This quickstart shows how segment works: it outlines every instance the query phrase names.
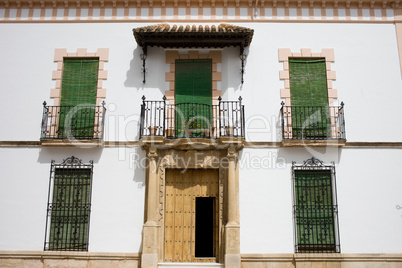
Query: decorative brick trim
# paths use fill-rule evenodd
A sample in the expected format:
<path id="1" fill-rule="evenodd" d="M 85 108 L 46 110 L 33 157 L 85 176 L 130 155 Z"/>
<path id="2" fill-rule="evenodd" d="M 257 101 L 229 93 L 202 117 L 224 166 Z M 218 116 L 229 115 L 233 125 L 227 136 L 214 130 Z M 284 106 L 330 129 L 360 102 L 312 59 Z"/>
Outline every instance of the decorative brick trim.
<path id="1" fill-rule="evenodd" d="M 202 54 L 197 50 L 191 50 L 186 54 L 181 54 L 176 50 L 167 50 L 166 53 L 166 64 L 170 64 L 170 72 L 166 72 L 165 78 L 166 82 L 169 82 L 169 89 L 165 93 L 166 97 L 170 104 L 174 104 L 175 88 L 175 63 L 177 59 L 212 59 L 212 98 L 213 104 L 217 104 L 218 99 L 222 94 L 221 90 L 218 90 L 218 84 L 221 80 L 222 75 L 221 72 L 218 72 L 218 63 L 220 64 L 222 61 L 221 51 L 217 50 L 212 50 L 207 54 Z"/>
<path id="2" fill-rule="evenodd" d="M 95 52 L 88 52 L 86 48 L 80 48 L 75 52 L 69 52 L 64 48 L 55 48 L 54 60 L 57 64 L 57 69 L 52 72 L 52 79 L 56 81 L 55 88 L 52 88 L 50 92 L 50 98 L 54 99 L 53 104 L 55 106 L 60 106 L 62 86 L 63 62 L 65 58 L 95 58 L 99 59 L 97 90 L 96 102 L 95 105 L 99 107 L 101 106 L 102 99 L 106 98 L 106 89 L 102 87 L 103 81 L 107 79 L 107 72 L 104 68 L 105 63 L 109 60 L 109 48 L 100 48 Z M 51 125 L 47 125 L 47 131 L 51 137 L 57 137 L 56 129 L 59 124 L 59 118 L 58 114 L 51 113 L 50 111 L 48 116 L 51 118 Z M 58 140 L 43 141 L 42 145 L 58 146 L 70 143 L 72 142 L 69 140 L 60 140 L 56 139 Z M 96 146 L 99 146 L 102 142 L 101 140 L 98 140 L 92 143 Z M 94 128 L 99 128 L 99 124 L 95 124 Z"/>
<path id="3" fill-rule="evenodd" d="M 108 5 L 101 6 L 99 2 L 89 5 L 78 5 L 70 3 L 53 1 L 54 6 L 49 2 L 43 1 L 30 5 L 18 1 L 19 5 L 11 3 L 3 7 L 0 1 L 0 22 L 74 22 L 89 23 L 94 21 L 143 22 L 149 20 L 156 22 L 199 21 L 210 22 L 251 22 L 269 22 L 281 21 L 295 22 L 318 21 L 331 22 L 392 23 L 396 20 L 395 13 L 400 9 L 395 9 L 388 5 L 383 6 L 373 2 L 372 6 L 367 2 L 360 6 L 341 4 L 336 6 L 328 4 L 321 5 L 315 2 L 300 1 L 286 4 L 265 3 L 261 0 L 258 7 L 249 6 L 246 2 L 237 3 L 224 1 L 213 4 L 206 2 L 194 2 L 189 5 L 176 5 L 162 1 L 151 6 L 143 4 L 127 6 L 128 1 L 114 2 L 114 6 Z"/>
<path id="4" fill-rule="evenodd" d="M 108 62 L 109 58 L 109 48 L 100 48 L 95 52 L 87 52 L 87 48 L 80 48 L 75 52 L 69 52 L 64 48 L 55 48 L 54 60 L 57 64 L 57 69 L 53 71 L 52 75 L 52 79 L 56 80 L 56 84 L 55 88 L 51 89 L 50 98 L 54 99 L 54 106 L 60 106 L 61 90 L 62 80 L 63 66 L 63 62 L 64 58 L 83 58 L 99 58 L 99 64 L 98 77 L 97 90 L 96 105 L 99 106 L 101 105 L 101 100 L 106 98 L 106 89 L 102 87 L 103 85 L 103 80 L 106 80 L 108 72 L 104 68 L 105 62 Z"/>
<path id="5" fill-rule="evenodd" d="M 395 24 L 396 33 L 397 39 L 398 49 L 399 55 L 399 59 L 401 75 L 402 77 L 402 10 L 400 9 L 399 9 L 395 11 L 395 17 L 397 21 Z"/>
<path id="6" fill-rule="evenodd" d="M 302 48 L 300 52 L 293 52 L 288 48 L 279 48 L 278 51 L 278 58 L 280 62 L 283 62 L 283 70 L 280 70 L 279 75 L 281 80 L 284 80 L 284 87 L 280 91 L 280 97 L 285 100 L 285 106 L 291 106 L 290 76 L 289 69 L 289 57 L 302 57 L 309 58 L 314 57 L 321 58 L 325 58 L 326 66 L 327 87 L 328 93 L 328 104 L 331 106 L 338 97 L 337 90 L 332 87 L 332 83 L 336 78 L 336 72 L 331 69 L 331 63 L 335 62 L 334 49 L 332 48 L 326 48 L 322 49 L 320 53 L 312 53 L 310 48 Z M 331 137 L 336 137 L 336 134 L 339 130 L 335 128 L 335 119 L 338 115 L 331 110 L 330 118 L 331 122 Z M 287 129 L 289 133 L 289 138 L 293 137 L 292 136 L 292 116 L 289 111 L 287 115 L 286 114 L 288 124 Z M 289 146 L 295 146 L 291 141 Z M 336 146 L 340 146 L 337 140 L 336 142 Z M 326 140 L 324 145 L 325 147 L 328 143 Z M 286 143 L 289 143 L 287 140 Z"/>
<path id="7" fill-rule="evenodd" d="M 165 78 L 166 82 L 169 82 L 169 90 L 165 91 L 165 95 L 167 99 L 170 104 L 175 104 L 175 64 L 177 59 L 212 59 L 212 104 L 215 105 L 218 103 L 218 99 L 222 94 L 221 90 L 218 90 L 218 82 L 221 81 L 221 72 L 218 72 L 218 63 L 220 64 L 222 62 L 221 51 L 217 50 L 212 50 L 205 54 L 200 54 L 200 51 L 196 50 L 190 50 L 185 54 L 179 54 L 179 51 L 175 50 L 167 50 L 166 53 L 166 64 L 170 64 L 170 71 L 165 74 Z M 174 122 L 174 112 L 168 112 L 173 117 L 167 120 Z M 171 131 L 170 129 L 166 131 Z"/>
<path id="8" fill-rule="evenodd" d="M 331 63 L 335 62 L 334 49 L 332 48 L 325 48 L 319 53 L 312 53 L 310 48 L 302 48 L 300 52 L 293 52 L 288 48 L 278 48 L 278 56 L 279 62 L 283 62 L 283 70 L 280 70 L 279 75 L 280 79 L 284 81 L 284 87 L 280 91 L 280 97 L 286 100 L 284 105 L 291 106 L 290 82 L 289 71 L 289 57 L 320 57 L 325 58 L 326 62 L 327 83 L 328 93 L 328 101 L 329 105 L 333 104 L 334 100 L 338 98 L 337 89 L 332 88 L 332 83 L 336 78 L 336 72 L 331 69 Z"/>

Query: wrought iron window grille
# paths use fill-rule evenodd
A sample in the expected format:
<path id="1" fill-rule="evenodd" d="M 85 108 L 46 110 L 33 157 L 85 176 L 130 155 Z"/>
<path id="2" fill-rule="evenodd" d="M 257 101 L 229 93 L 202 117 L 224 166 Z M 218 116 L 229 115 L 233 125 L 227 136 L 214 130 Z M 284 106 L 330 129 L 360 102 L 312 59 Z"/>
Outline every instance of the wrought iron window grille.
<path id="1" fill-rule="evenodd" d="M 90 220 L 93 165 L 93 160 L 86 164 L 72 155 L 71 157 L 64 159 L 62 163 L 56 163 L 52 159 L 50 173 L 48 199 L 44 250 L 71 251 L 88 251 L 88 243 Z"/>
<path id="2" fill-rule="evenodd" d="M 316 158 L 307 159 L 303 164 L 296 164 L 296 162 L 292 162 L 292 180 L 293 202 L 294 237 L 295 253 L 340 253 L 340 242 L 338 218 L 338 210 L 335 171 L 335 165 L 333 161 L 331 164 L 325 164 Z"/>

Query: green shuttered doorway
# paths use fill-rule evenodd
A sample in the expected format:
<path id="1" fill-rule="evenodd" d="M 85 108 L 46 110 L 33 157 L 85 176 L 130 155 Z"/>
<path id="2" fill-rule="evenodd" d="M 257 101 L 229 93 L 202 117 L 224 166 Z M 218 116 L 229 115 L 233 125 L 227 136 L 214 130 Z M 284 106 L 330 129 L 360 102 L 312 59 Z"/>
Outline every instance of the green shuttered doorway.
<path id="1" fill-rule="evenodd" d="M 324 138 L 329 136 L 330 119 L 328 105 L 328 96 L 326 70 L 326 63 L 324 58 L 313 58 L 305 59 L 289 58 L 290 85 L 292 112 L 293 136 L 295 138 L 324 137 Z"/>
<path id="2" fill-rule="evenodd" d="M 97 90 L 98 75 L 99 59 L 64 59 L 60 107 L 59 128 L 59 135 L 63 135 L 63 137 L 92 138 L 94 133 L 95 109 Z"/>
<path id="3" fill-rule="evenodd" d="M 177 60 L 175 66 L 175 85 L 176 125 L 176 136 L 180 136 L 189 135 L 193 137 L 202 136 L 203 134 L 202 129 L 210 128 L 212 117 L 212 60 L 208 59 L 204 60 Z M 187 132 L 190 128 L 192 133 Z"/>

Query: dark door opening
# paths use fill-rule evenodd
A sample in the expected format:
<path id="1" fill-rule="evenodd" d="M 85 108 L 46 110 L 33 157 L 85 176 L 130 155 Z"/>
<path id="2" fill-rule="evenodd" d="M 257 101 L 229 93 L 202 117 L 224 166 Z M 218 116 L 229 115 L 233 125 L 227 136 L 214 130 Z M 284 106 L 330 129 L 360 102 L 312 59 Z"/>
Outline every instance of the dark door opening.
<path id="1" fill-rule="evenodd" d="M 214 248 L 214 205 L 215 197 L 196 197 L 195 222 L 195 257 L 215 257 Z"/>

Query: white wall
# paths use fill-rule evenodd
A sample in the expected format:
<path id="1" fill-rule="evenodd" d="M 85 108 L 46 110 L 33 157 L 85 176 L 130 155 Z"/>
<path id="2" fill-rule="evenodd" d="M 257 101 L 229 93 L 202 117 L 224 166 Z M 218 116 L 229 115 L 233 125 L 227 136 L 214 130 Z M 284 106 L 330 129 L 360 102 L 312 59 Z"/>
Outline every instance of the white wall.
<path id="1" fill-rule="evenodd" d="M 361 252 L 366 253 L 381 252 L 400 253 L 402 246 L 402 211 L 396 208 L 397 204 L 402 206 L 402 197 L 401 193 L 402 185 L 401 175 L 402 171 L 402 152 L 399 150 L 385 150 L 365 149 L 359 150 L 347 149 L 343 149 L 337 170 L 337 184 L 339 207 L 339 213 L 342 251 L 346 253 L 351 252 Z"/>
<path id="2" fill-rule="evenodd" d="M 255 30 L 251 45 L 247 51 L 245 82 L 241 87 L 239 52 L 238 48 L 224 48 L 222 54 L 222 81 L 220 85 L 224 98 L 228 100 L 236 100 L 241 94 L 245 107 L 247 132 L 247 141 L 277 141 L 277 123 L 280 106 L 280 89 L 284 87 L 283 81 L 279 80 L 279 71 L 284 68 L 278 60 L 278 48 L 289 48 L 293 51 L 299 52 L 301 48 L 311 48 L 313 52 L 320 52 L 322 48 L 335 48 L 335 62 L 332 67 L 336 71 L 337 79 L 333 86 L 338 89 L 339 100 L 345 102 L 346 133 L 348 141 L 400 141 L 397 122 L 402 113 L 402 107 L 398 104 L 402 96 L 402 86 L 398 56 L 395 28 L 393 24 L 364 24 L 308 23 L 304 24 L 292 23 L 245 23 L 241 25 Z M 110 48 L 109 62 L 104 65 L 109 75 L 103 86 L 107 89 L 106 103 L 108 108 L 105 131 L 107 140 L 138 140 L 138 122 L 142 94 L 151 100 L 160 100 L 168 86 L 165 80 L 165 73 L 170 67 L 166 65 L 164 48 L 150 48 L 146 65 L 148 71 L 146 84 L 142 85 L 141 64 L 139 56 L 143 51 L 137 47 L 131 30 L 146 24 L 122 23 L 92 23 L 28 24 L 17 24 L 0 24 L 0 34 L 7 37 L 7 42 L 0 43 L 0 69 L 2 76 L 0 83 L 3 101 L 0 110 L 4 116 L 2 121 L 5 126 L 0 135 L 0 140 L 38 140 L 40 135 L 40 127 L 42 112 L 42 103 L 45 99 L 51 105 L 50 90 L 56 83 L 51 80 L 52 72 L 57 67 L 53 60 L 55 48 L 66 48 L 73 53 L 78 48 L 88 48 L 88 51 L 94 51 L 98 48 Z"/>
<path id="3" fill-rule="evenodd" d="M 391 24 L 305 24 L 288 23 L 276 24 L 257 24 L 247 25 L 255 30 L 253 40 L 250 47 L 246 68 L 245 82 L 244 87 L 236 93 L 243 96 L 247 118 L 250 123 L 252 116 L 265 115 L 270 123 L 271 131 L 264 136 L 253 134 L 248 130 L 249 140 L 276 140 L 274 128 L 280 107 L 280 89 L 285 87 L 283 81 L 279 80 L 279 70 L 283 69 L 282 63 L 278 63 L 278 48 L 289 48 L 295 52 L 300 52 L 300 48 L 311 48 L 313 52 L 321 52 L 321 48 L 334 48 L 335 56 L 335 62 L 332 67 L 338 77 L 332 86 L 338 90 L 339 101 L 345 101 L 346 136 L 348 141 L 399 141 L 400 137 L 395 122 L 400 120 L 402 109 L 398 103 L 402 96 L 402 82 L 400 72 L 396 39 L 395 26 Z M 261 121 L 253 123 L 258 127 L 264 125 Z"/>
<path id="4" fill-rule="evenodd" d="M 51 160 L 61 163 L 63 159 L 73 155 L 81 159 L 87 164 L 92 159 L 94 162 L 92 200 L 90 223 L 89 250 L 107 252 L 139 252 L 141 243 L 145 189 L 144 183 L 145 175 L 143 170 L 130 163 L 130 159 L 137 159 L 135 155 L 144 156 L 140 148 L 102 149 L 56 148 L 14 148 L 6 149 L 2 148 L 0 152 L 1 165 L 0 198 L 1 225 L 0 232 L 0 250 L 43 250 L 45 230 Z"/>
<path id="5" fill-rule="evenodd" d="M 395 29 L 393 24 L 346 24 L 246 23 L 241 25 L 255 30 L 253 40 L 247 52 L 245 83 L 240 86 L 238 48 L 226 48 L 222 50 L 222 80 L 220 84 L 224 99 L 235 100 L 242 95 L 247 122 L 246 141 L 277 141 L 277 123 L 281 100 L 279 93 L 284 86 L 278 75 L 283 65 L 278 62 L 278 48 L 286 48 L 297 51 L 303 48 L 311 48 L 313 52 L 320 52 L 322 48 L 335 48 L 335 61 L 333 68 L 337 74 L 337 79 L 333 86 L 338 89 L 339 100 L 345 102 L 346 133 L 348 141 L 400 141 L 402 106 L 398 105 L 402 97 L 402 85 L 398 59 Z M 396 209 L 396 205 L 402 205 L 400 190 L 402 186 L 400 178 L 402 154 L 400 150 L 384 149 L 282 149 L 245 149 L 241 154 L 240 187 L 241 253 L 279 253 L 293 252 L 291 177 L 291 161 L 300 163 L 313 155 L 326 162 L 336 161 L 341 243 L 342 252 L 399 252 L 402 247 L 402 212 Z M 39 141 L 43 100 L 51 104 L 50 91 L 55 85 L 51 78 L 56 65 L 53 61 L 55 48 L 67 48 L 71 53 L 82 47 L 94 52 L 98 48 L 110 48 L 109 62 L 104 65 L 109 75 L 103 86 L 107 90 L 107 116 L 105 130 L 106 140 L 138 140 L 138 122 L 142 94 L 151 100 L 160 100 L 168 86 L 165 80 L 166 65 L 164 49 L 150 47 L 147 62 L 148 73 L 146 86 L 142 84 L 140 53 L 132 34 L 132 29 L 146 24 L 122 23 L 74 23 L 46 24 L 0 23 L 0 36 L 7 36 L 7 42 L 0 42 L 0 88 L 2 95 L 0 141 L 16 140 Z M 86 161 L 95 160 L 90 237 L 90 251 L 135 252 L 140 251 L 145 189 L 143 185 L 145 178 L 144 168 L 132 166 L 132 159 L 144 158 L 145 154 L 138 148 L 111 149 L 55 148 L 0 148 L 0 210 L 2 222 L 0 232 L 0 250 L 43 250 L 50 164 L 51 159 L 58 161 L 73 155 Z M 246 164 L 247 157 L 266 161 L 261 168 Z M 270 159 L 283 159 L 285 164 L 272 163 Z"/>
<path id="6" fill-rule="evenodd" d="M 341 252 L 346 253 L 398 253 L 402 247 L 402 211 L 397 209 L 397 205 L 402 205 L 402 181 L 400 180 L 402 155 L 401 150 L 389 149 L 319 149 L 315 151 L 308 149 L 283 148 L 279 149 L 244 149 L 241 154 L 240 163 L 244 167 L 240 171 L 240 208 L 241 230 L 241 253 L 294 253 L 293 243 L 294 235 L 292 219 L 292 202 L 291 169 L 292 161 L 301 164 L 313 155 L 328 164 L 334 161 L 335 165 L 338 203 L 339 209 L 339 221 Z"/>
<path id="7" fill-rule="evenodd" d="M 240 155 L 240 195 L 241 253 L 293 253 L 293 238 L 291 171 L 292 160 L 299 164 L 313 155 L 327 163 L 335 160 L 341 247 L 343 253 L 392 253 L 399 252 L 402 245 L 402 211 L 396 209 L 397 204 L 402 206 L 401 188 L 402 183 L 400 179 L 402 154 L 399 150 L 387 149 L 382 150 L 374 149 L 320 149 L 315 152 L 303 148 L 297 149 L 244 149 Z M 0 152 L 2 176 L 0 183 L 0 207 L 2 222 L 0 232 L 0 250 L 43 250 L 50 165 L 51 158 L 59 162 L 72 155 L 80 158 L 85 162 L 94 159 L 94 169 L 90 234 L 90 251 L 119 252 L 140 252 L 142 227 L 144 216 L 145 176 L 141 161 L 146 155 L 138 148 L 70 149 L 48 148 L 32 148 L 8 149 L 2 148 Z"/>
<path id="8" fill-rule="evenodd" d="M 1 217 L 0 240 L 0 250 L 43 250 L 44 244 L 48 190 L 50 163 L 42 163 L 39 160 L 39 149 L 18 149 L 12 148 L 8 149 L 2 148 L 0 151 L 0 168 L 1 172 L 0 187 L 0 207 Z"/>
<path id="9" fill-rule="evenodd" d="M 272 149 L 244 149 L 240 155 L 239 193 L 240 207 L 240 249 L 241 253 L 294 253 L 293 246 L 292 209 L 291 182 L 290 172 L 285 162 L 276 162 L 278 155 L 278 150 Z"/>

